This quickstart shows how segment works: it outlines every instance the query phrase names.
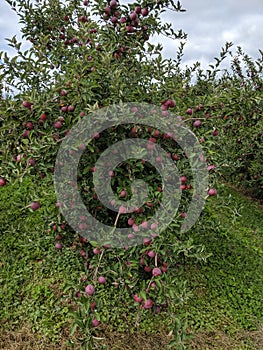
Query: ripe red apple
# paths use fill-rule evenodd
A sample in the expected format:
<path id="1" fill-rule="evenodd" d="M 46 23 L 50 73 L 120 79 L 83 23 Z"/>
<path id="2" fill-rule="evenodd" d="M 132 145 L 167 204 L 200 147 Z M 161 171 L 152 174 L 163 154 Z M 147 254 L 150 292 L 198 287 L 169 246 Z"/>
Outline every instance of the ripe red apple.
<path id="1" fill-rule="evenodd" d="M 110 3 L 110 7 L 112 8 L 116 8 L 118 4 L 116 0 L 111 0 Z"/>
<path id="2" fill-rule="evenodd" d="M 62 249 L 62 244 L 58 242 L 55 244 L 55 249 L 59 250 Z"/>
<path id="3" fill-rule="evenodd" d="M 23 101 L 23 103 L 22 103 L 25 108 L 31 108 L 31 103 L 27 101 Z"/>
<path id="4" fill-rule="evenodd" d="M 209 196 L 213 196 L 217 195 L 217 190 L 214 188 L 212 188 L 208 190 L 208 194 Z"/>
<path id="5" fill-rule="evenodd" d="M 131 20 L 131 21 L 135 21 L 137 18 L 137 13 L 136 12 L 132 12 L 132 14 L 131 12 L 129 16 Z"/>
<path id="6" fill-rule="evenodd" d="M 155 278 L 156 277 L 162 274 L 162 272 L 160 268 L 156 267 L 152 270 L 152 274 Z"/>
<path id="7" fill-rule="evenodd" d="M 193 124 L 194 127 L 197 128 L 201 126 L 201 121 L 200 120 L 196 120 Z"/>
<path id="8" fill-rule="evenodd" d="M 122 198 L 126 197 L 126 193 L 127 194 L 125 190 L 122 190 L 120 194 L 121 199 Z"/>
<path id="9" fill-rule="evenodd" d="M 144 17 L 148 15 L 149 12 L 147 8 L 143 8 L 141 11 L 142 16 L 144 16 Z"/>
<path id="10" fill-rule="evenodd" d="M 93 295 L 95 291 L 95 289 L 93 285 L 90 284 L 86 286 L 85 289 L 85 293 L 89 295 Z"/>
<path id="11" fill-rule="evenodd" d="M 23 134 L 23 137 L 26 138 L 29 136 L 30 132 L 30 130 L 26 130 Z"/>
<path id="12" fill-rule="evenodd" d="M 98 283 L 101 284 L 105 284 L 106 282 L 106 278 L 101 276 L 99 277 L 98 278 Z"/>
<path id="13" fill-rule="evenodd" d="M 25 128 L 28 130 L 32 130 L 34 127 L 32 122 L 28 121 L 25 123 Z"/>
<path id="14" fill-rule="evenodd" d="M 40 115 L 39 121 L 40 125 L 41 123 L 42 125 L 47 118 L 47 115 L 44 113 Z"/>
<path id="15" fill-rule="evenodd" d="M 99 320 L 95 319 L 93 319 L 92 322 L 93 327 L 97 327 L 99 324 L 100 323 Z"/>
<path id="16" fill-rule="evenodd" d="M 119 22 L 122 24 L 122 23 L 126 23 L 127 19 L 126 17 L 121 17 Z"/>
<path id="17" fill-rule="evenodd" d="M 192 108 L 188 108 L 186 111 L 186 114 L 191 115 L 192 115 L 193 111 Z"/>
<path id="18" fill-rule="evenodd" d="M 213 136 L 217 136 L 219 132 L 217 131 L 219 130 L 214 130 L 212 134 Z"/>
<path id="19" fill-rule="evenodd" d="M 144 228 L 145 229 L 149 228 L 148 227 L 148 222 L 147 221 L 143 221 L 140 225 L 140 227 Z"/>
<path id="20" fill-rule="evenodd" d="M 56 121 L 54 124 L 54 126 L 57 130 L 58 129 L 62 128 L 62 123 L 60 121 Z"/>
<path id="21" fill-rule="evenodd" d="M 117 17 L 116 16 L 112 16 L 114 17 L 110 17 L 112 18 L 110 19 L 113 24 L 117 23 L 118 21 Z M 116 54 L 114 55 L 117 55 L 117 59 L 119 56 Z M 115 56 L 115 58 L 116 58 L 116 57 Z"/>
<path id="22" fill-rule="evenodd" d="M 153 305 L 153 301 L 151 299 L 147 299 L 143 304 L 144 309 L 150 309 Z"/>
<path id="23" fill-rule="evenodd" d="M 84 0 L 83 3 L 84 6 L 88 6 L 89 2 L 88 0 Z"/>
<path id="24" fill-rule="evenodd" d="M 134 225 L 133 223 L 132 228 L 134 232 L 139 232 L 140 231 L 139 228 L 135 223 Z"/>
<path id="25" fill-rule="evenodd" d="M 100 254 L 101 252 L 99 248 L 94 248 L 93 251 L 94 254 Z"/>
<path id="26" fill-rule="evenodd" d="M 110 6 L 106 6 L 104 9 L 105 14 L 110 15 L 111 14 L 111 10 Z"/>
<path id="27" fill-rule="evenodd" d="M 35 202 L 35 201 L 31 203 L 30 208 L 35 211 L 36 210 L 40 208 L 40 203 L 39 202 Z"/>
<path id="28" fill-rule="evenodd" d="M 126 207 L 122 206 L 119 207 L 119 212 L 120 214 L 124 214 L 128 212 L 127 211 Z"/>
<path id="29" fill-rule="evenodd" d="M 96 306 L 96 302 L 94 301 L 92 301 L 90 306 L 91 310 L 94 310 Z"/>
<path id="30" fill-rule="evenodd" d="M 130 25 L 127 25 L 126 28 L 127 32 L 131 33 L 134 32 L 134 27 Z"/>
<path id="31" fill-rule="evenodd" d="M 141 12 L 141 7 L 140 6 L 136 6 L 135 8 L 135 12 L 136 14 L 140 14 Z"/>
<path id="32" fill-rule="evenodd" d="M 67 106 L 63 106 L 62 105 L 61 110 L 63 113 L 68 111 L 68 107 Z"/>
<path id="33" fill-rule="evenodd" d="M 144 271 L 148 273 L 151 272 L 151 267 L 149 266 L 145 266 L 144 269 Z"/>
<path id="34" fill-rule="evenodd" d="M 5 179 L 1 177 L 0 180 L 0 186 L 5 186 L 6 184 L 6 180 Z"/>
<path id="35" fill-rule="evenodd" d="M 147 254 L 149 257 L 153 258 L 157 255 L 156 254 L 154 251 L 150 250 Z"/>
<path id="36" fill-rule="evenodd" d="M 158 225 L 156 223 L 152 223 L 151 226 L 151 230 L 155 230 L 156 229 Z"/>
<path id="37" fill-rule="evenodd" d="M 70 105 L 69 107 L 68 105 L 68 110 L 69 112 L 73 112 L 75 108 L 74 106 Z"/>
<path id="38" fill-rule="evenodd" d="M 143 244 L 146 245 L 150 245 L 152 241 L 150 238 L 144 238 L 143 240 Z"/>
<path id="39" fill-rule="evenodd" d="M 180 179 L 181 184 L 182 183 L 186 183 L 187 181 L 187 180 L 186 176 L 181 176 Z"/>
<path id="40" fill-rule="evenodd" d="M 141 303 L 143 301 L 142 297 L 139 297 L 136 293 L 133 298 L 135 302 Z"/>
<path id="41" fill-rule="evenodd" d="M 28 160 L 28 164 L 34 166 L 35 166 L 35 162 L 33 158 L 32 157 Z"/>
<path id="42" fill-rule="evenodd" d="M 135 222 L 133 218 L 129 218 L 128 221 L 128 225 L 133 226 L 133 225 Z"/>

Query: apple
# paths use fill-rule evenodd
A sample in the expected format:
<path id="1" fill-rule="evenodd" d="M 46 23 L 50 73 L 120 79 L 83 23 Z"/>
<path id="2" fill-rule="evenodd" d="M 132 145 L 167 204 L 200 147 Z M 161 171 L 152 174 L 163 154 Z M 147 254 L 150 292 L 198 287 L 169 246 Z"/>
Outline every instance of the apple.
<path id="1" fill-rule="evenodd" d="M 140 6 L 136 6 L 135 8 L 135 12 L 136 14 L 140 14 L 141 12 L 141 7 Z"/>
<path id="2" fill-rule="evenodd" d="M 110 19 L 113 24 L 114 24 L 118 22 L 118 20 L 116 16 L 112 16 L 114 17 L 110 17 L 112 18 Z M 117 56 L 118 58 L 118 55 Z"/>
<path id="3" fill-rule="evenodd" d="M 55 244 L 55 249 L 60 250 L 62 249 L 62 244 L 58 242 Z"/>
<path id="4" fill-rule="evenodd" d="M 23 107 L 27 108 L 31 108 L 31 103 L 27 101 L 23 101 L 23 104 L 22 102 Z"/>
<path id="5" fill-rule="evenodd" d="M 140 303 L 143 301 L 143 298 L 138 296 L 136 293 L 133 297 L 134 301 Z"/>
<path id="6" fill-rule="evenodd" d="M 144 271 L 148 273 L 151 272 L 151 267 L 149 266 L 145 266 L 144 269 Z"/>
<path id="7" fill-rule="evenodd" d="M 140 225 L 140 227 L 144 228 L 145 229 L 149 228 L 148 227 L 148 222 L 147 221 L 143 221 Z"/>
<path id="8" fill-rule="evenodd" d="M 99 277 L 98 278 L 98 283 L 101 284 L 105 284 L 106 282 L 106 278 L 101 276 Z"/>
<path id="9" fill-rule="evenodd" d="M 181 176 L 180 179 L 181 184 L 182 183 L 186 183 L 187 181 L 187 180 L 186 176 Z"/>
<path id="10" fill-rule="evenodd" d="M 121 17 L 119 22 L 122 24 L 122 23 L 126 23 L 127 19 L 126 17 Z"/>
<path id="11" fill-rule="evenodd" d="M 148 309 L 152 308 L 153 304 L 153 301 L 151 299 L 147 299 L 143 304 L 144 309 Z"/>
<path id="12" fill-rule="evenodd" d="M 29 121 L 25 123 L 25 128 L 28 130 L 32 130 L 34 127 L 32 122 Z"/>
<path id="13" fill-rule="evenodd" d="M 1 177 L 0 180 L 0 186 L 5 186 L 6 184 L 6 180 L 5 179 Z"/>
<path id="14" fill-rule="evenodd" d="M 126 193 L 127 194 L 125 190 L 122 190 L 120 194 L 121 199 L 122 198 L 126 197 Z"/>
<path id="15" fill-rule="evenodd" d="M 131 12 L 129 16 L 131 20 L 131 21 L 135 21 L 137 18 L 138 17 L 136 12 L 132 12 L 132 14 Z"/>
<path id="16" fill-rule="evenodd" d="M 94 301 L 92 301 L 90 306 L 91 310 L 94 310 L 96 306 L 96 302 Z"/>
<path id="17" fill-rule="evenodd" d="M 28 160 L 28 164 L 34 166 L 35 166 L 35 162 L 33 158 L 32 157 Z"/>
<path id="18" fill-rule="evenodd" d="M 128 224 L 129 226 L 133 226 L 135 222 L 133 218 L 129 218 L 128 220 Z"/>
<path id="19" fill-rule="evenodd" d="M 144 15 L 144 17 L 148 15 L 149 12 L 147 8 L 143 8 L 142 10 L 141 8 L 141 13 L 143 17 Z"/>
<path id="20" fill-rule="evenodd" d="M 201 126 L 201 121 L 200 120 L 195 120 L 197 121 L 194 121 L 193 125 L 196 129 L 197 128 Z"/>
<path id="21" fill-rule="evenodd" d="M 40 125 L 41 123 L 42 125 L 47 118 L 47 115 L 44 113 L 40 115 L 39 121 Z"/>
<path id="22" fill-rule="evenodd" d="M 162 274 L 162 272 L 160 268 L 156 267 L 152 270 L 152 274 L 155 278 L 156 277 Z"/>
<path id="23" fill-rule="evenodd" d="M 92 322 L 93 327 L 97 327 L 99 324 L 100 323 L 99 320 L 95 319 L 93 319 Z"/>
<path id="24" fill-rule="evenodd" d="M 217 136 L 219 132 L 217 131 L 219 130 L 214 130 L 212 134 L 213 136 Z"/>
<path id="25" fill-rule="evenodd" d="M 127 211 L 126 207 L 122 206 L 119 207 L 119 212 L 120 214 L 124 214 L 128 212 Z"/>
<path id="26" fill-rule="evenodd" d="M 30 132 L 30 130 L 26 130 L 23 134 L 23 137 L 26 138 L 29 136 Z"/>
<path id="27" fill-rule="evenodd" d="M 146 245 L 146 246 L 151 244 L 152 242 L 153 241 L 149 238 L 144 238 L 143 240 L 143 244 Z"/>
<path id="28" fill-rule="evenodd" d="M 54 126 L 57 130 L 58 129 L 62 128 L 62 123 L 60 121 L 56 121 L 54 124 Z"/>
<path id="29" fill-rule="evenodd" d="M 191 115 L 192 115 L 193 111 L 192 108 L 188 108 L 186 111 L 186 114 Z"/>
<path id="30" fill-rule="evenodd" d="M 94 248 L 93 251 L 94 254 L 100 254 L 101 252 L 99 248 Z"/>
<path id="31" fill-rule="evenodd" d="M 68 110 L 69 112 L 73 112 L 75 108 L 74 106 L 70 105 L 69 107 L 68 105 Z"/>
<path id="32" fill-rule="evenodd" d="M 134 27 L 130 25 L 127 25 L 126 27 L 126 31 L 130 33 L 134 32 Z"/>
<path id="33" fill-rule="evenodd" d="M 95 291 L 95 289 L 93 285 L 90 284 L 86 286 L 85 289 L 85 293 L 89 295 L 93 295 Z"/>
<path id="34" fill-rule="evenodd" d="M 110 7 L 112 8 L 116 8 L 118 4 L 116 0 L 111 0 L 110 3 Z"/>
<path id="35" fill-rule="evenodd" d="M 153 258 L 157 255 L 156 254 L 154 251 L 150 250 L 147 254 L 149 257 Z"/>
<path id="36" fill-rule="evenodd" d="M 151 230 L 155 230 L 156 229 L 158 225 L 156 223 L 152 223 L 151 226 Z"/>
<path id="37" fill-rule="evenodd" d="M 40 208 L 40 203 L 35 201 L 31 203 L 30 208 L 35 211 L 36 210 Z"/>
<path id="38" fill-rule="evenodd" d="M 213 196 L 217 195 L 217 190 L 214 188 L 210 188 L 212 189 L 209 189 L 207 193 L 208 193 L 209 196 Z"/>

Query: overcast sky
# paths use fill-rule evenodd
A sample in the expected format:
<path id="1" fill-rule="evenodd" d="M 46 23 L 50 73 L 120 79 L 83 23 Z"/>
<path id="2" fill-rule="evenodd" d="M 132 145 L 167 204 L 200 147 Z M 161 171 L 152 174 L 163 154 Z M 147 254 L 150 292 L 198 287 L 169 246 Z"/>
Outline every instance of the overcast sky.
<path id="1" fill-rule="evenodd" d="M 181 29 L 188 34 L 188 38 L 185 48 L 184 63 L 190 65 L 194 62 L 199 61 L 205 66 L 213 61 L 213 57 L 218 57 L 222 46 L 228 41 L 233 42 L 235 46 L 239 45 L 243 48 L 245 52 L 254 58 L 259 57 L 258 49 L 263 49 L 263 0 L 222 0 L 218 1 L 206 0 L 181 0 L 181 3 L 187 11 L 183 13 L 169 12 L 163 16 L 164 20 L 172 22 L 174 29 Z M 7 45 L 4 38 L 17 34 L 19 38 L 19 29 L 18 18 L 5 1 L 6 0 L 0 0 L 0 50 L 8 50 L 10 55 L 13 51 Z M 165 57 L 172 58 L 176 56 L 177 44 L 171 40 L 162 37 L 158 39 L 163 43 Z"/>

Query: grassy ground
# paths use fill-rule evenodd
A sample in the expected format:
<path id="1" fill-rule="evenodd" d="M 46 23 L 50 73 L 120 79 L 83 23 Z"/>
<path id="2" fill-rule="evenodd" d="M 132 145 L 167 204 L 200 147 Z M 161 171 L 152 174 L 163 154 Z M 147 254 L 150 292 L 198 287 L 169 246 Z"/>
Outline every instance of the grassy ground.
<path id="1" fill-rule="evenodd" d="M 68 314 L 72 302 L 65 291 L 65 287 L 71 285 L 79 277 L 82 267 L 74 251 L 69 249 L 61 254 L 54 250 L 54 233 L 48 231 L 47 217 L 51 218 L 55 210 L 54 205 L 55 201 L 54 194 L 49 189 L 50 179 L 32 183 L 30 179 L 24 179 L 23 183 L 18 183 L 1 188 L 0 197 L 0 219 L 1 227 L 0 256 L 1 282 L 0 305 L 0 349 L 12 350 L 17 349 L 68 349 L 67 341 L 70 333 L 70 318 Z M 184 307 L 178 310 L 178 314 L 188 317 L 189 330 L 195 335 L 191 343 L 191 349 L 243 350 L 261 350 L 263 346 L 263 208 L 228 186 L 220 185 L 219 195 L 212 205 L 207 205 L 205 209 L 213 219 L 210 232 L 200 232 L 195 238 L 196 242 L 205 244 L 208 252 L 213 253 L 206 264 L 186 263 L 185 270 L 193 296 Z M 103 327 L 106 349 L 165 349 L 169 338 L 164 328 L 154 335 L 139 334 L 113 334 Z M 24 216 L 27 204 L 36 199 L 41 199 L 41 209 Z"/>

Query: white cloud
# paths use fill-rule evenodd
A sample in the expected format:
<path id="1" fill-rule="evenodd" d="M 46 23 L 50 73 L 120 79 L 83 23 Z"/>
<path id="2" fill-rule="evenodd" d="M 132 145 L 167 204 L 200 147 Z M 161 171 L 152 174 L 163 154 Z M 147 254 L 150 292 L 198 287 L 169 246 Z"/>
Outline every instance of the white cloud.
<path id="1" fill-rule="evenodd" d="M 199 61 L 206 66 L 213 61 L 213 58 L 218 56 L 226 41 L 230 41 L 237 45 L 241 46 L 245 52 L 255 58 L 258 57 L 258 49 L 263 49 L 263 25 L 263 5 L 262 0 L 222 0 L 218 1 L 204 0 L 200 1 L 186 0 L 181 0 L 182 6 L 188 10 L 184 13 L 169 12 L 162 16 L 165 21 L 170 21 L 173 25 L 174 29 L 181 29 L 188 34 L 188 38 L 184 53 L 184 65 Z M 0 0 L 0 50 L 7 50 L 11 55 L 15 51 L 8 48 L 7 44 L 4 40 L 5 37 L 11 37 L 16 33 L 20 39 L 19 30 L 20 26 L 18 23 L 19 18 L 4 0 Z M 174 42 L 164 37 L 155 37 L 154 41 L 158 40 L 163 44 L 165 57 L 175 58 L 178 45 L 178 42 Z M 127 0 L 119 0 L 123 3 L 127 3 Z"/>

